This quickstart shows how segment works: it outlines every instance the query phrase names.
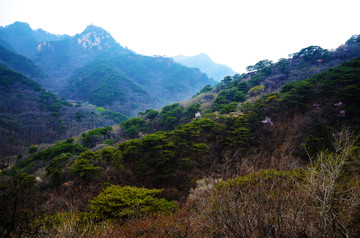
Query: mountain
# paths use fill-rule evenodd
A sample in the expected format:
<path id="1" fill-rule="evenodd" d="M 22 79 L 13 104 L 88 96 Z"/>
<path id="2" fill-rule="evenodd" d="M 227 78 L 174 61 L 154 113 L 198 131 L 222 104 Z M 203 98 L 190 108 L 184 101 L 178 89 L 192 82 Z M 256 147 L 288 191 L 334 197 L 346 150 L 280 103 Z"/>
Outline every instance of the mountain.
<path id="1" fill-rule="evenodd" d="M 109 33 L 100 27 L 90 25 L 81 33 L 74 36 L 57 36 L 40 30 L 32 31 L 28 24 L 18 22 L 0 29 L 0 40 L 6 42 L 19 53 L 27 56 L 47 77 L 43 86 L 47 89 L 71 100 L 75 99 L 95 103 L 106 108 L 132 116 L 143 110 L 150 108 L 158 108 L 167 104 L 187 99 L 199 91 L 203 86 L 216 83 L 197 69 L 190 69 L 174 62 L 171 58 L 143 56 L 125 48 L 115 41 Z M 105 95 L 105 91 L 110 95 Z"/>
<path id="2" fill-rule="evenodd" d="M 198 68 L 209 76 L 217 81 L 221 81 L 226 76 L 237 74 L 231 68 L 225 65 L 215 63 L 212 60 L 209 56 L 203 53 L 202 53 L 195 56 L 188 56 L 180 55 L 173 57 L 174 61 L 182 64 L 188 67 L 192 67 Z"/>
<path id="3" fill-rule="evenodd" d="M 111 55 L 124 54 L 132 54 L 132 52 L 124 48 L 113 39 L 110 34 L 101 28 L 90 25 L 83 32 L 72 37 L 68 37 L 64 39 L 55 41 L 43 41 L 37 46 L 36 53 L 33 57 L 34 63 L 38 65 L 43 71 L 48 73 L 50 77 L 62 79 L 70 77 L 72 73 L 75 70 L 91 62 L 97 58 L 106 57 L 110 57 Z"/>
<path id="4" fill-rule="evenodd" d="M 189 100 L 165 106 L 159 111 L 149 109 L 115 127 L 98 128 L 59 142 L 39 151 L 30 148 L 31 153 L 17 159 L 11 168 L 3 170 L 0 174 L 0 229 L 3 235 L 31 236 L 93 236 L 136 237 L 145 235 L 156 237 L 268 237 L 353 237 L 357 237 L 360 230 L 359 220 L 360 208 L 360 159 L 359 140 L 360 130 L 360 35 L 353 37 L 333 52 L 317 46 L 309 46 L 275 63 L 265 59 L 248 67 L 249 73 L 225 77 L 222 82 L 214 86 L 205 86 L 199 93 Z M 125 103 L 126 97 L 120 89 L 125 86 L 129 88 L 135 87 L 126 80 L 140 70 L 124 70 L 123 59 L 112 58 L 104 61 L 97 61 L 75 72 L 72 82 L 79 84 L 84 81 L 120 97 Z M 41 91 L 40 85 L 4 68 L 2 90 L 14 84 L 13 91 L 21 85 Z M 152 83 L 147 74 L 137 79 L 141 88 Z M 44 104 L 43 109 L 56 108 L 50 99 L 50 104 Z M 169 63 L 168 59 L 158 58 L 159 63 Z M 7 108 L 13 98 L 1 107 Z M 145 63 L 136 66 L 147 68 Z M 47 102 L 40 98 L 41 103 Z"/>
<path id="5" fill-rule="evenodd" d="M 134 116 L 136 112 L 151 108 L 158 108 L 170 103 L 173 103 L 191 97 L 201 88 L 205 85 L 214 84 L 213 80 L 207 78 L 205 74 L 196 69 L 191 69 L 176 63 L 172 59 L 161 57 L 150 57 L 132 54 L 132 55 L 123 54 L 113 58 L 97 60 L 75 71 L 71 78 L 68 81 L 68 85 L 61 94 L 68 98 L 76 99 L 82 101 L 88 101 L 92 103 L 129 116 Z"/>
<path id="6" fill-rule="evenodd" d="M 1 205 L 15 203 L 17 210 L 9 205 L 1 207 L 4 230 L 21 233 L 25 227 L 29 231 L 65 236 L 64 227 L 85 227 L 80 231 L 73 229 L 72 236 L 93 235 L 95 225 L 101 234 L 111 233 L 117 237 L 127 236 L 132 237 L 150 233 L 156 237 L 166 234 L 173 236 L 184 234 L 194 237 L 211 237 L 232 234 L 231 238 L 253 231 L 266 236 L 267 229 L 273 229 L 277 237 L 290 235 L 296 237 L 305 232 L 313 237 L 317 237 L 327 232 L 328 236 L 345 232 L 341 228 L 322 222 L 325 216 L 328 220 L 335 215 L 337 224 L 346 224 L 346 234 L 357 234 L 360 228 L 358 222 L 360 178 L 359 160 L 360 152 L 356 142 L 359 132 L 360 57 L 306 79 L 285 84 L 279 93 L 270 93 L 241 105 L 240 113 L 226 114 L 202 113 L 203 118 L 191 118 L 185 123 L 167 131 L 159 131 L 145 135 L 97 150 L 91 144 L 92 150 L 83 147 L 100 134 L 105 140 L 110 128 L 83 133 L 80 140 L 68 139 L 18 161 L 12 169 L 4 172 L 1 189 L 6 196 L 0 196 Z M 166 117 L 168 121 L 175 114 L 185 118 L 191 106 L 185 109 L 178 104 L 165 106 L 159 113 L 152 116 L 147 112 L 141 117 L 131 119 L 121 124 L 127 133 L 138 130 L 145 132 Z M 46 223 L 35 228 L 26 224 L 35 216 L 45 219 Z M 319 204 L 319 199 L 340 207 L 323 209 Z M 18 211 L 31 212 L 33 216 L 15 220 L 23 214 Z M 11 221 L 17 222 L 22 229 L 5 226 Z M 329 189 L 335 192 L 331 197 L 324 196 Z M 283 219 L 280 223 L 272 224 L 279 216 Z M 38 176 L 37 183 L 34 175 L 26 175 L 25 171 Z M 247 228 L 249 222 L 256 225 Z M 168 199 L 178 202 L 169 204 Z M 33 186 L 19 186 L 28 183 Z M 271 220 L 270 224 L 262 223 Z"/>
<path id="7" fill-rule="evenodd" d="M 117 111 L 128 115 L 135 109 L 143 109 L 149 107 L 154 100 L 148 94 L 142 87 L 119 72 L 112 67 L 109 61 L 104 60 L 100 61 L 96 61 L 85 66 L 75 71 L 71 78 L 70 78 L 63 94 L 70 98 L 81 101 L 87 101 L 93 104 Z"/>
<path id="8" fill-rule="evenodd" d="M 43 78 L 44 76 L 42 72 L 32 61 L 21 55 L 19 55 L 3 47 L 0 42 L 0 63 L 6 64 L 8 67 L 29 77 L 39 79 L 39 78 Z"/>
<path id="9" fill-rule="evenodd" d="M 8 68 L 5 64 L 0 64 L 0 138 L 1 158 L 6 156 L 23 153 L 31 144 L 52 143 L 57 140 L 70 137 L 83 131 L 105 126 L 113 125 L 126 119 L 124 115 L 103 110 L 97 110 L 94 106 L 88 105 L 79 105 L 75 106 L 50 92 L 42 88 L 40 84 L 29 78 Z"/>
<path id="10" fill-rule="evenodd" d="M 32 58 L 36 52 L 36 50 L 40 43 L 44 41 L 51 41 L 60 40 L 67 37 L 66 35 L 62 36 L 57 35 L 48 33 L 41 29 L 36 30 L 32 30 L 28 23 L 20 22 L 16 22 L 12 24 L 5 27 L 0 27 L 0 37 L 1 41 L 5 42 L 14 49 L 15 53 L 20 54 L 28 58 L 32 59 Z"/>
<path id="11" fill-rule="evenodd" d="M 51 78 L 62 79 L 70 76 L 74 70 L 85 65 L 93 60 L 98 56 L 105 55 L 128 53 L 132 53 L 131 51 L 123 48 L 112 38 L 110 34 L 101 28 L 91 25 L 86 28 L 83 32 L 72 37 L 65 35 L 60 36 L 49 33 L 41 29 L 32 30 L 27 23 L 19 22 L 15 23 L 5 27 L 0 28 L 0 40 L 13 48 L 16 53 L 23 55 L 31 60 Z"/>

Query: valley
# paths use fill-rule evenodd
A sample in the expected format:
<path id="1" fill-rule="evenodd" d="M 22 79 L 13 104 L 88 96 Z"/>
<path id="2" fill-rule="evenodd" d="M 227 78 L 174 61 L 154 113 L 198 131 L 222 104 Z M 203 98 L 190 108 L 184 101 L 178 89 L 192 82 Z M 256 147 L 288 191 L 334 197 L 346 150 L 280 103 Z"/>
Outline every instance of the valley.
<path id="1" fill-rule="evenodd" d="M 4 237 L 253 237 L 356 237 L 360 232 L 360 152 L 359 148 L 360 122 L 360 35 L 355 35 L 334 50 L 323 49 L 319 46 L 309 46 L 275 62 L 265 59 L 247 67 L 247 73 L 226 75 L 219 83 L 197 68 L 187 67 L 170 58 L 159 56 L 143 56 L 121 46 L 102 28 L 91 25 L 75 36 L 54 35 L 41 30 L 33 30 L 25 23 L 17 22 L 0 29 L 0 142 L 1 149 L 0 198 L 0 234 Z"/>

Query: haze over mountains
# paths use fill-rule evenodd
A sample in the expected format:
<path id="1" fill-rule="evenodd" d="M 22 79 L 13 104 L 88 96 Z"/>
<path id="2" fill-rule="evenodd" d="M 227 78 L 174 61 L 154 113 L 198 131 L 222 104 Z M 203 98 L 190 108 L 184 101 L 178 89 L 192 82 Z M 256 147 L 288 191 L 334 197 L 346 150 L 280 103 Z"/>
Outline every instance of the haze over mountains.
<path id="1" fill-rule="evenodd" d="M 138 111 L 150 108 L 157 108 L 169 103 L 189 98 L 205 85 L 215 83 L 197 69 L 190 69 L 174 62 L 172 59 L 163 57 L 148 57 L 137 54 L 130 50 L 123 47 L 112 38 L 110 34 L 101 28 L 92 25 L 87 27 L 83 32 L 72 37 L 65 35 L 60 36 L 51 34 L 41 30 L 32 30 L 27 23 L 16 22 L 16 23 L 0 29 L 0 39 L 4 47 L 28 58 L 42 71 L 45 77 L 38 79 L 46 88 L 64 97 L 75 96 L 65 90 L 70 85 L 74 86 L 71 79 L 75 77 L 79 80 L 77 70 L 84 72 L 88 67 L 87 77 L 92 77 L 92 74 L 102 75 L 96 71 L 96 64 L 104 65 L 119 76 L 138 86 L 140 91 L 148 94 L 150 98 L 133 96 L 137 99 L 129 106 L 125 106 L 126 110 L 119 106 L 114 106 L 114 100 L 101 99 L 103 107 L 112 109 L 128 115 L 135 115 Z M 117 84 L 114 80 L 111 84 L 105 75 L 98 77 L 96 85 L 92 85 L 86 92 L 82 92 L 79 97 L 73 97 L 69 99 L 80 100 L 86 99 L 94 103 L 93 97 L 99 97 L 96 92 L 101 88 L 105 90 L 110 90 L 114 89 L 127 95 L 130 99 L 134 93 L 130 86 Z M 123 96 L 119 103 L 123 103 Z M 92 65 L 90 71 L 88 64 Z M 88 93 L 88 97 L 83 95 Z M 77 87 L 72 89 L 76 91 Z"/>
<path id="2" fill-rule="evenodd" d="M 81 33 L 72 36 L 51 34 L 40 29 L 33 31 L 27 23 L 15 22 L 14 24 L 0 28 L 0 62 L 7 66 L 1 65 L 1 119 L 0 132 L 2 136 L 1 145 L 7 145 L 6 149 L 2 149 L 2 155 L 15 153 L 32 144 L 53 142 L 58 139 L 67 138 L 82 131 L 115 124 L 135 115 L 139 112 L 151 108 L 158 108 L 167 104 L 187 99 L 195 94 L 206 85 L 212 85 L 216 82 L 209 78 L 198 69 L 191 69 L 174 62 L 172 58 L 143 56 L 123 47 L 113 39 L 111 35 L 100 27 L 90 25 Z M 10 70 L 18 72 L 26 76 L 26 80 L 18 81 L 17 77 L 24 77 Z M 34 88 L 24 85 L 25 81 L 33 85 L 38 85 Z"/>
<path id="3" fill-rule="evenodd" d="M 179 55 L 172 58 L 177 62 L 182 64 L 188 67 L 194 67 L 198 68 L 203 72 L 204 72 L 210 77 L 216 80 L 217 81 L 221 81 L 226 76 L 233 75 L 237 73 L 234 71 L 229 67 L 225 65 L 215 63 L 212 60 L 209 56 L 204 53 L 200 53 L 200 54 L 193 56 L 189 56 Z"/>

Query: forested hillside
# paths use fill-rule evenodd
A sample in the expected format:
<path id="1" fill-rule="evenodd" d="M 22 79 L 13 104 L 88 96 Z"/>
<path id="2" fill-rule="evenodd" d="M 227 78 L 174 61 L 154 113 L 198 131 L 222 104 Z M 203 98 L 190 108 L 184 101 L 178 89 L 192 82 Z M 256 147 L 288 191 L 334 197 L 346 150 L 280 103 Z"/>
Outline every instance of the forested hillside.
<path id="1" fill-rule="evenodd" d="M 23 56 L 16 54 L 11 51 L 0 45 L 0 62 L 7 65 L 12 69 L 15 71 L 19 72 L 29 77 L 37 79 L 45 77 L 44 76 L 42 72 L 32 61 L 28 59 Z"/>
<path id="2" fill-rule="evenodd" d="M 1 208 L 3 216 L 1 230 L 3 234 L 63 236 L 113 236 L 136 237 L 141 236 L 228 237 L 356 237 L 360 232 L 359 220 L 360 214 L 359 157 L 360 79 L 359 36 L 355 36 L 333 52 L 314 46 L 303 49 L 288 59 L 283 59 L 276 63 L 266 60 L 248 67 L 248 74 L 225 77 L 223 81 L 214 87 L 206 86 L 190 100 L 165 106 L 159 111 L 149 109 L 115 127 L 99 128 L 55 144 L 26 158 L 20 158 L 12 168 L 2 172 Z M 116 76 L 125 83 L 127 74 Z M 116 70 L 119 64 L 114 60 L 113 65 Z"/>
<path id="3" fill-rule="evenodd" d="M 130 116 L 134 116 L 140 111 L 151 108 L 158 108 L 164 105 L 189 98 L 195 94 L 199 89 L 208 84 L 214 84 L 213 80 L 206 78 L 208 77 L 197 69 L 191 69 L 176 63 L 170 59 L 162 57 L 149 57 L 137 55 L 124 55 L 126 54 L 107 59 L 97 60 L 75 71 L 73 75 L 68 81 L 68 85 L 61 94 L 69 98 L 92 103 Z"/>
<path id="4" fill-rule="evenodd" d="M 20 155 L 25 152 L 29 146 L 42 143 L 52 143 L 57 140 L 67 138 L 80 133 L 85 130 L 106 126 L 113 125 L 126 119 L 126 117 L 118 113 L 107 111 L 103 108 L 97 110 L 93 105 L 73 105 L 67 101 L 59 98 L 54 94 L 42 88 L 40 84 L 16 72 L 9 69 L 6 65 L 0 64 L 0 148 L 1 146 L 0 156 L 2 159 L 6 156 L 13 155 Z M 7 162 L 3 162 L 1 166 L 8 166 Z"/>

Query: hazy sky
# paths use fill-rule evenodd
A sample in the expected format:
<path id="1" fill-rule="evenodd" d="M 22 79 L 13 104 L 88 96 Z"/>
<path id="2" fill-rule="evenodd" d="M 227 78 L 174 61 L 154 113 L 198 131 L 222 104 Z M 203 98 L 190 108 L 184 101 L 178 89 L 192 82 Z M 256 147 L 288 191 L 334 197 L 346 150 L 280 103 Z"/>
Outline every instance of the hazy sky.
<path id="1" fill-rule="evenodd" d="M 360 0 L 232 0 L 71 0 L 0 0 L 0 26 L 5 26 L 17 21 L 28 22 L 33 29 L 41 28 L 52 33 L 74 35 L 83 31 L 87 25 L 92 24 L 99 26 L 108 31 L 122 46 L 126 46 L 137 53 L 145 55 L 159 55 L 174 56 L 179 54 L 188 55 L 195 55 L 203 52 L 209 55 L 215 62 L 228 65 L 240 73 L 245 72 L 245 67 L 254 64 L 260 60 L 267 59 L 275 61 L 310 45 L 318 45 L 327 49 L 333 49 L 342 44 L 354 34 L 360 34 Z"/>

